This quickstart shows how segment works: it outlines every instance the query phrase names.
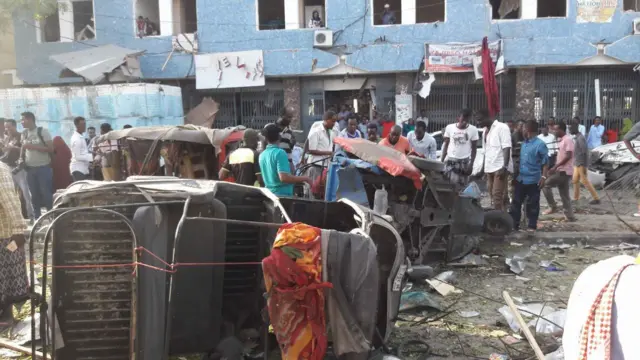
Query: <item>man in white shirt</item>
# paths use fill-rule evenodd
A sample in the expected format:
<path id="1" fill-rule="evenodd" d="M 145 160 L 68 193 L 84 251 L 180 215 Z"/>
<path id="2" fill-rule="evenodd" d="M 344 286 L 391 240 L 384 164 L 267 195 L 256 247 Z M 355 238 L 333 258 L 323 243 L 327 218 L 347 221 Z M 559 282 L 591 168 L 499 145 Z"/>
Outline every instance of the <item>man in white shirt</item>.
<path id="1" fill-rule="evenodd" d="M 82 117 L 76 117 L 74 120 L 74 124 L 76 129 L 71 138 L 70 147 L 72 155 L 70 163 L 70 171 L 74 181 L 86 180 L 89 176 L 89 168 L 94 156 L 88 151 L 87 143 L 83 135 L 86 129 L 86 120 Z"/>
<path id="2" fill-rule="evenodd" d="M 311 165 L 307 172 L 307 176 L 314 180 L 321 176 L 324 168 L 327 167 L 331 159 L 334 147 L 334 139 L 340 135 L 335 126 L 337 119 L 335 112 L 331 111 L 326 111 L 323 118 L 322 126 L 312 126 L 307 139 L 308 145 L 308 154 L 311 155 L 308 163 Z"/>
<path id="3" fill-rule="evenodd" d="M 537 137 L 540 139 L 546 144 L 548 151 L 549 163 L 549 167 L 554 167 L 557 153 L 557 141 L 555 135 L 549 132 L 549 127 L 547 126 L 542 127 L 542 133 Z"/>
<path id="4" fill-rule="evenodd" d="M 491 195 L 493 205 L 496 210 L 506 210 L 505 197 L 508 185 L 507 181 L 508 177 L 512 146 L 511 133 L 508 125 L 491 119 L 487 110 L 482 109 L 477 112 L 478 117 L 478 121 L 481 126 L 486 128 L 484 140 L 484 161 L 483 172 L 487 174 L 488 190 Z"/>
<path id="5" fill-rule="evenodd" d="M 437 160 L 437 144 L 435 139 L 430 134 L 426 133 L 426 124 L 422 121 L 417 121 L 415 130 L 408 133 L 407 138 L 411 147 L 411 153 L 416 154 L 421 157 L 423 157 L 432 160 Z"/>
<path id="6" fill-rule="evenodd" d="M 469 177 L 472 173 L 477 150 L 477 143 L 479 139 L 478 129 L 474 126 L 469 124 L 472 114 L 471 109 L 463 109 L 457 119 L 457 123 L 448 125 L 445 129 L 443 137 L 442 157 L 441 161 L 445 163 L 445 174 L 451 182 L 463 187 L 467 185 Z"/>
<path id="7" fill-rule="evenodd" d="M 420 116 L 416 118 L 416 122 L 420 122 L 420 121 L 424 122 L 425 125 L 428 129 L 429 121 L 429 120 L 427 116 L 426 111 L 425 109 L 421 109 L 420 112 Z"/>

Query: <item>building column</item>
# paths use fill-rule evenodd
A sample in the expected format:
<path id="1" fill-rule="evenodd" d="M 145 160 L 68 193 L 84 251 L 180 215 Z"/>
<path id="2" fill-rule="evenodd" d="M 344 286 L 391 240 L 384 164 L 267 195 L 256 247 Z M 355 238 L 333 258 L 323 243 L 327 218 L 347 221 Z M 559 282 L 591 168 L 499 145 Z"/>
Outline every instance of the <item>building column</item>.
<path id="1" fill-rule="evenodd" d="M 159 6 L 159 19 L 160 23 L 159 25 L 160 35 L 165 36 L 169 36 L 174 34 L 173 32 L 174 28 L 173 21 L 173 0 L 158 0 Z"/>
<path id="2" fill-rule="evenodd" d="M 296 77 L 297 78 L 287 78 L 283 79 L 284 95 L 284 105 L 289 113 L 292 114 L 291 128 L 296 129 L 301 129 L 301 102 L 300 79 Z"/>
<path id="3" fill-rule="evenodd" d="M 285 29 L 295 29 L 304 28 L 306 24 L 301 25 L 301 14 L 304 10 L 303 5 L 300 0 L 284 0 L 285 12 Z"/>
<path id="4" fill-rule="evenodd" d="M 413 117 L 413 84 L 415 75 L 411 73 L 396 73 L 395 96 L 395 110 L 396 124 L 400 124 L 408 119 Z"/>
<path id="5" fill-rule="evenodd" d="M 72 1 L 68 0 L 60 0 L 59 3 L 63 6 L 60 6 L 58 11 L 59 19 L 60 41 L 63 42 L 71 42 L 75 40 L 74 16 L 73 7 Z"/>
<path id="6" fill-rule="evenodd" d="M 515 110 L 516 119 L 521 120 L 533 119 L 535 111 L 535 68 L 518 68 L 516 71 L 516 112 Z"/>
<path id="7" fill-rule="evenodd" d="M 416 6 L 417 0 L 401 0 L 401 20 L 403 25 L 412 24 L 416 24 Z"/>

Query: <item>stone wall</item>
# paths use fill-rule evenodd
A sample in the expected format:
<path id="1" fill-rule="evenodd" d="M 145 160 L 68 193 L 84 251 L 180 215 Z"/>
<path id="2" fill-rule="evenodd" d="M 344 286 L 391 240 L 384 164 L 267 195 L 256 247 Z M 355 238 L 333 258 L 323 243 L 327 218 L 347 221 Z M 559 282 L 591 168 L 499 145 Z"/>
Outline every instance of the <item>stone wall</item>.
<path id="1" fill-rule="evenodd" d="M 520 68 L 516 70 L 516 102 L 515 119 L 522 120 L 534 119 L 535 103 L 535 68 Z"/>
<path id="2" fill-rule="evenodd" d="M 288 109 L 289 113 L 293 115 L 291 125 L 292 129 L 301 129 L 300 121 L 301 111 L 300 83 L 300 79 L 296 77 L 297 78 L 287 78 L 283 79 L 284 95 L 284 106 Z"/>

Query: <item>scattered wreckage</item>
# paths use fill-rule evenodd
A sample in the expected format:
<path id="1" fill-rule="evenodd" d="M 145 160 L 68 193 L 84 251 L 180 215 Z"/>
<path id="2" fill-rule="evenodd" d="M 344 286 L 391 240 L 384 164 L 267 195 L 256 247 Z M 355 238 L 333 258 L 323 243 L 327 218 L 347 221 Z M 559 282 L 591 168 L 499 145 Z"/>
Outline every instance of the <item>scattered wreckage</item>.
<path id="1" fill-rule="evenodd" d="M 195 179 L 217 179 L 219 167 L 223 164 L 228 154 L 240 146 L 244 132 L 246 128 L 241 126 L 222 129 L 214 129 L 193 125 L 184 125 L 180 126 L 165 126 L 139 127 L 112 131 L 96 138 L 95 143 L 97 147 L 106 142 L 118 142 L 118 152 L 114 166 L 121 167 L 121 172 L 125 177 L 141 175 L 145 176 L 164 175 Z"/>
<path id="2" fill-rule="evenodd" d="M 606 183 L 609 184 L 620 179 L 626 175 L 640 171 L 640 160 L 634 157 L 627 148 L 624 142 L 616 142 L 599 146 L 591 150 L 590 160 L 590 170 L 593 172 L 604 174 Z M 640 152 L 640 142 L 634 140 L 632 143 L 636 151 Z M 591 181 L 592 174 L 589 175 Z"/>
<path id="3" fill-rule="evenodd" d="M 327 171 L 325 194 L 325 200 L 334 201 L 341 199 L 348 199 L 362 206 L 386 215 L 403 238 L 408 255 L 415 264 L 423 264 L 433 259 L 432 255 L 444 252 L 447 262 L 462 258 L 477 246 L 477 236 L 483 231 L 489 235 L 502 236 L 510 232 L 513 227 L 512 219 L 507 213 L 495 211 L 485 211 L 480 205 L 479 192 L 472 196 L 460 195 L 461 189 L 450 183 L 443 173 L 444 167 L 443 163 L 413 156 L 407 156 L 391 148 L 381 146 L 363 139 L 336 138 L 335 142 L 343 151 L 337 152 Z M 376 205 L 380 196 L 384 198 L 384 205 Z"/>
<path id="4" fill-rule="evenodd" d="M 277 198 L 267 190 L 225 182 L 157 177 L 141 177 L 123 182 L 77 182 L 57 196 L 54 208 L 36 223 L 29 240 L 31 292 L 35 291 L 34 242 L 43 223 L 51 222 L 45 229 L 43 268 L 53 267 L 50 285 L 46 275 L 41 280 L 42 293 L 33 296 L 39 300 L 40 324 L 43 354 L 52 348 L 51 359 L 113 359 L 166 360 L 170 355 L 211 353 L 230 359 L 225 346 L 259 357 L 276 348 L 263 315 L 265 301 L 261 262 L 269 253 L 277 230 L 287 223 L 300 222 L 323 229 L 323 243 L 328 279 L 334 286 L 327 298 L 333 301 L 333 310 L 328 312 L 332 332 L 343 330 L 334 328 L 339 317 L 351 333 L 361 340 L 354 345 L 341 337 L 332 340 L 334 350 L 352 346 L 359 350 L 346 356 L 356 359 L 368 358 L 370 350 L 382 348 L 393 330 L 408 264 L 400 235 L 387 220 L 364 207 L 344 199 L 332 202 L 293 198 Z M 57 325 L 48 337 L 45 332 L 53 317 Z M 350 248 L 339 248 L 336 240 L 352 244 Z M 32 305 L 32 325 L 35 321 L 36 301 Z M 36 327 L 32 326 L 32 340 L 36 338 Z M 32 351 L 36 354 L 36 344 L 33 340 Z"/>

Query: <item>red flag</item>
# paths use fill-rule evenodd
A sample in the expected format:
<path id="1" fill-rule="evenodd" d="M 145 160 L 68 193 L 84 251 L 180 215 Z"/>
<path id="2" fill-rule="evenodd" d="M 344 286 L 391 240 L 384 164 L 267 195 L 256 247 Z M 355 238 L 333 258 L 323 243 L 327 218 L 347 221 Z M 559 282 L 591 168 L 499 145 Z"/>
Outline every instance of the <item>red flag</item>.
<path id="1" fill-rule="evenodd" d="M 484 36 L 482 43 L 482 65 L 484 89 L 487 98 L 489 115 L 493 117 L 500 112 L 500 103 L 498 89 L 495 74 L 495 66 L 491 57 L 488 42 L 488 38 Z"/>

